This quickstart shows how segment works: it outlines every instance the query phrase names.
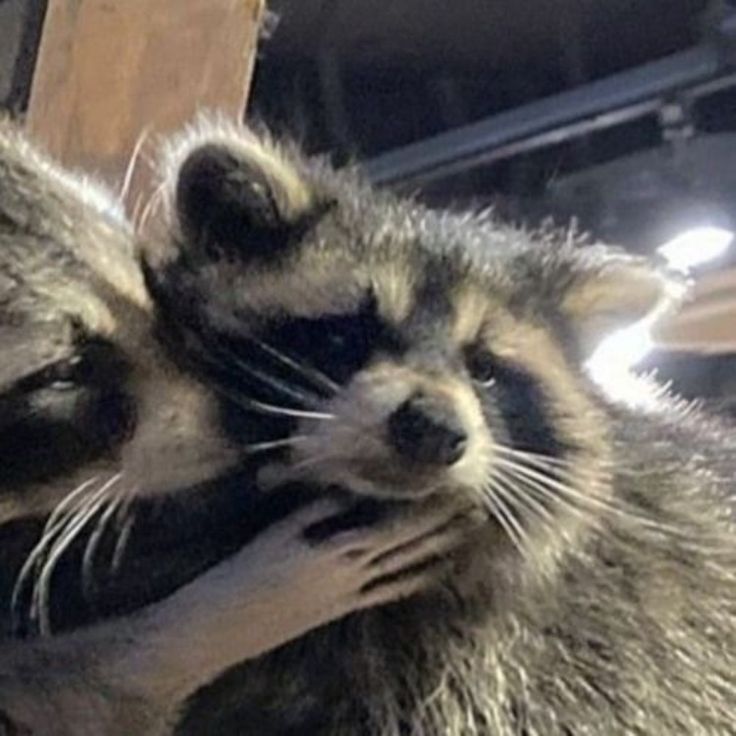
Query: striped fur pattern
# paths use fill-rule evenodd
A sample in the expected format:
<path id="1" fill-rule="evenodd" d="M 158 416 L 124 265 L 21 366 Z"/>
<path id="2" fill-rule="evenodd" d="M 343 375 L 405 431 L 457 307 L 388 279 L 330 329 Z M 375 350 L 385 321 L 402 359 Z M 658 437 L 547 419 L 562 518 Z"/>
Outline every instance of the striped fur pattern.
<path id="1" fill-rule="evenodd" d="M 160 600 L 236 551 L 251 536 L 306 498 L 327 495 L 352 501 L 344 526 L 446 506 L 484 518 L 456 551 L 422 563 L 434 584 L 413 598 L 350 615 L 259 658 L 231 669 L 193 695 L 175 733 L 342 736 L 583 736 L 734 733 L 732 711 L 736 696 L 736 554 L 732 507 L 735 444 L 727 429 L 642 382 L 640 404 L 617 404 L 587 377 L 583 365 L 593 345 L 612 330 L 668 311 L 682 298 L 682 286 L 647 262 L 563 232 L 522 232 L 482 214 L 439 212 L 370 188 L 356 172 L 335 172 L 327 161 L 306 159 L 296 147 L 215 118 L 203 118 L 164 147 L 161 185 L 147 212 L 152 237 L 141 243 L 105 192 L 55 167 L 7 126 L 0 127 L 0 450 L 6 471 L 0 480 L 0 584 L 5 636 L 22 635 L 43 655 L 43 634 L 82 630 L 88 624 Z M 161 733 L 136 718 L 136 704 L 121 698 L 112 703 L 120 733 Z"/>
<path id="2" fill-rule="evenodd" d="M 196 699 L 179 733 L 405 736 L 503 736 L 736 733 L 731 703 L 736 702 L 736 550 L 732 515 L 734 443 L 726 429 L 642 381 L 640 402 L 617 404 L 587 377 L 583 364 L 593 346 L 613 330 L 666 313 L 683 297 L 683 286 L 644 260 L 556 231 L 529 233 L 496 222 L 489 214 L 439 212 L 370 188 L 356 172 L 335 172 L 325 160 L 308 160 L 297 149 L 222 122 L 203 120 L 169 144 L 162 185 L 163 236 L 146 258 L 147 282 L 175 345 L 187 345 L 193 360 L 223 390 L 248 394 L 233 425 L 242 435 L 252 401 L 290 400 L 295 412 L 290 428 L 274 429 L 274 442 L 284 443 L 259 470 L 259 485 L 270 489 L 300 484 L 354 494 L 364 504 L 410 512 L 424 504 L 447 503 L 483 510 L 488 522 L 438 569 L 434 589 L 409 601 L 354 615 L 228 674 Z M 460 455 L 410 452 L 394 418 L 416 404 L 465 436 Z M 399 423 L 413 437 L 416 424 Z"/>

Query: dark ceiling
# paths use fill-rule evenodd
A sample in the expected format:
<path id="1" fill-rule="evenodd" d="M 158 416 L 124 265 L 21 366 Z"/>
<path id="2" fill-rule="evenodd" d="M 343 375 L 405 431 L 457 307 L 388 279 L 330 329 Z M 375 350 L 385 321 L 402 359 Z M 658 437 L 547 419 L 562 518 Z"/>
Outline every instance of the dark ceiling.
<path id="1" fill-rule="evenodd" d="M 253 109 L 265 118 L 298 130 L 313 146 L 336 149 L 343 154 L 369 155 L 442 130 L 688 47 L 697 41 L 707 0 L 457 0 L 274 0 L 269 7 L 280 18 L 274 34 L 262 47 Z"/>
<path id="2" fill-rule="evenodd" d="M 703 0 L 537 0 L 380 0 L 274 0 L 270 7 L 278 21 L 269 39 L 262 43 L 251 108 L 252 114 L 302 140 L 312 150 L 330 152 L 337 162 L 370 157 L 585 84 L 691 48 L 708 38 L 728 3 Z M 623 124 L 455 174 L 430 184 L 420 183 L 422 194 L 432 201 L 493 200 L 506 216 L 533 221 L 548 213 L 565 219 L 574 214 L 599 235 L 635 246 L 656 236 L 662 224 L 656 221 L 652 199 L 640 198 L 641 213 L 629 201 L 619 214 L 589 193 L 626 188 L 625 180 L 609 186 L 611 176 L 622 171 L 605 165 L 621 157 L 629 157 L 627 165 L 636 169 L 641 163 L 631 155 L 661 145 L 664 137 L 656 110 Z M 703 132 L 736 130 L 736 98 L 729 90 L 692 107 L 693 126 Z M 592 172 L 582 184 L 566 186 L 566 178 L 583 170 Z M 640 166 L 652 166 L 668 156 L 646 158 Z M 589 196 L 576 200 L 568 195 L 584 189 Z M 664 162 L 664 176 L 672 177 L 674 168 Z M 702 176 L 685 187 L 700 187 Z"/>
<path id="3" fill-rule="evenodd" d="M 393 68 L 407 64 L 437 72 L 438 65 L 502 73 L 523 67 L 566 66 L 564 57 L 574 50 L 584 56 L 579 60 L 594 74 L 640 62 L 691 43 L 696 34 L 697 20 L 706 3 L 702 0 L 455 0 L 451 4 L 444 0 L 274 0 L 269 7 L 281 17 L 281 25 L 267 52 L 286 64 L 312 59 L 328 46 L 338 53 L 345 65 Z"/>

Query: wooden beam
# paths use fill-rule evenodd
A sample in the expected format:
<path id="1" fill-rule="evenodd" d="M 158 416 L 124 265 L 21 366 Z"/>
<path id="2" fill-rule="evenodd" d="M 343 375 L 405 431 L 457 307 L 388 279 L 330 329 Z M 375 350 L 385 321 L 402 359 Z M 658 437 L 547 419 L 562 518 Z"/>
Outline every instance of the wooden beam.
<path id="1" fill-rule="evenodd" d="M 252 72 L 257 39 L 265 0 L 49 0 L 27 117 L 28 129 L 64 164 L 97 173 L 113 185 L 121 185 L 133 153 L 143 135 L 149 139 L 182 126 L 200 109 L 217 109 L 236 117 L 243 114 Z M 130 212 L 148 196 L 150 174 L 140 165 L 126 199 Z"/>
<path id="2" fill-rule="evenodd" d="M 670 350 L 685 351 L 709 354 L 726 353 L 736 353 L 736 268 L 710 273 L 702 277 L 696 282 L 691 299 L 679 313 L 656 328 L 654 337 L 658 346 Z"/>

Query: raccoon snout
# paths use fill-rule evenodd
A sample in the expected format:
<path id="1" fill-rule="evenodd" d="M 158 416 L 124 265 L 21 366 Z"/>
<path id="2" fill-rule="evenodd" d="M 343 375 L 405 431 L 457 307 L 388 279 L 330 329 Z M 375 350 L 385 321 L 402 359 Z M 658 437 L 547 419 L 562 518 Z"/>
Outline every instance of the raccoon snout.
<path id="1" fill-rule="evenodd" d="M 468 435 L 454 409 L 445 402 L 418 392 L 402 403 L 388 419 L 388 434 L 389 444 L 399 455 L 413 462 L 450 466 L 460 460 L 468 446 Z"/>

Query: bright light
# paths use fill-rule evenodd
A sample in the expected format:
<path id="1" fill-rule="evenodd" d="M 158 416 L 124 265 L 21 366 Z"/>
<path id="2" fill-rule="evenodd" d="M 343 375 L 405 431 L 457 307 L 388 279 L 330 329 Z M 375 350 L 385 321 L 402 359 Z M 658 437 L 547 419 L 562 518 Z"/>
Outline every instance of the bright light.
<path id="1" fill-rule="evenodd" d="M 655 345 L 651 337 L 651 328 L 658 315 L 651 315 L 643 320 L 604 339 L 587 362 L 586 366 L 593 379 L 608 390 L 608 394 L 634 404 L 651 400 L 651 387 L 646 387 L 646 382 L 634 374 L 631 369 L 642 360 Z M 666 259 L 670 268 L 686 273 L 693 267 L 716 258 L 724 253 L 734 239 L 734 233 L 721 227 L 703 226 L 688 230 L 658 248 L 658 252 Z"/>
<path id="2" fill-rule="evenodd" d="M 631 403 L 637 402 L 642 392 L 641 383 L 631 369 L 649 353 L 653 346 L 650 330 L 651 326 L 648 320 L 644 320 L 628 328 L 617 331 L 602 341 L 587 362 L 586 367 L 593 380 L 606 388 L 611 397 Z"/>
<path id="3" fill-rule="evenodd" d="M 638 363 L 649 353 L 653 346 L 649 325 L 642 322 L 616 332 L 602 341 L 589 360 L 588 365 L 589 370 L 598 374 L 618 371 L 622 367 L 626 369 Z"/>
<path id="4" fill-rule="evenodd" d="M 618 331 L 604 340 L 586 363 L 586 367 L 592 379 L 602 387 L 611 399 L 625 403 L 632 407 L 654 410 L 667 395 L 669 386 L 660 384 L 655 378 L 653 372 L 642 376 L 631 369 L 648 354 L 654 345 L 651 336 L 652 319 L 645 319 L 631 327 Z"/>
<path id="5" fill-rule="evenodd" d="M 658 248 L 658 252 L 667 260 L 671 268 L 681 271 L 686 272 L 692 267 L 716 258 L 724 253 L 734 239 L 734 233 L 722 228 L 710 226 L 703 226 L 694 228 L 686 231 Z"/>

